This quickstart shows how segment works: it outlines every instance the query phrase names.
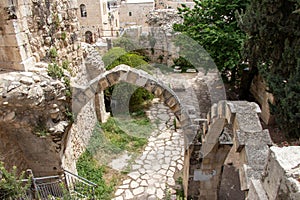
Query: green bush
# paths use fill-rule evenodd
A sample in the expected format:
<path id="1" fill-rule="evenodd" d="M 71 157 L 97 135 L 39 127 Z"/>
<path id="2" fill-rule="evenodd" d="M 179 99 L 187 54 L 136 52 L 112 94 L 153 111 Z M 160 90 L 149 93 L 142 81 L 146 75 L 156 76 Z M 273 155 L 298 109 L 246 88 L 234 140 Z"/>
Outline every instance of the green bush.
<path id="1" fill-rule="evenodd" d="M 51 76 L 53 78 L 62 78 L 64 76 L 63 69 L 60 67 L 55 63 L 53 64 L 49 64 L 48 67 L 47 71 L 49 76 Z"/>
<path id="2" fill-rule="evenodd" d="M 25 173 L 23 172 L 19 175 L 18 176 L 17 170 L 18 169 L 14 166 L 11 172 L 7 171 L 4 166 L 4 162 L 0 162 L 0 199 L 17 199 L 23 197 L 23 196 L 26 192 L 26 191 L 30 186 L 31 183 L 29 181 L 28 183 L 24 185 L 20 180 L 24 179 L 24 177 Z"/>
<path id="3" fill-rule="evenodd" d="M 55 59 L 58 55 L 56 48 L 54 48 L 54 47 L 49 50 L 49 55 L 51 59 Z"/>
<path id="4" fill-rule="evenodd" d="M 151 73 L 150 70 L 151 70 L 151 66 L 143 59 L 146 59 L 142 56 L 132 52 L 126 52 L 123 48 L 117 47 L 115 47 L 111 49 L 102 57 L 104 63 L 107 70 L 109 70 L 121 64 L 129 65 L 129 66 L 137 69 L 141 69 L 149 73 Z"/>

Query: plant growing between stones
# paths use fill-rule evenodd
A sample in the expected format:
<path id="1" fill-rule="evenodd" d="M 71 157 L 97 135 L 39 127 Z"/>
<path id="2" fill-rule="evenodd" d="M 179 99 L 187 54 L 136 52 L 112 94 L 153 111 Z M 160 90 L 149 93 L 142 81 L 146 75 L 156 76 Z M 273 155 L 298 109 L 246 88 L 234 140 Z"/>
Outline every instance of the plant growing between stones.
<path id="1" fill-rule="evenodd" d="M 54 59 L 57 58 L 58 54 L 56 49 L 57 48 L 53 47 L 49 50 L 49 55 L 52 60 L 56 60 Z"/>
<path id="2" fill-rule="evenodd" d="M 59 64 L 54 63 L 53 64 L 49 64 L 47 69 L 48 75 L 52 77 L 53 78 L 59 78 L 59 79 L 63 77 L 64 75 L 63 70 L 62 68 L 57 65 Z"/>
<path id="3" fill-rule="evenodd" d="M 66 40 L 67 35 L 65 31 L 61 33 L 61 38 L 62 40 Z"/>

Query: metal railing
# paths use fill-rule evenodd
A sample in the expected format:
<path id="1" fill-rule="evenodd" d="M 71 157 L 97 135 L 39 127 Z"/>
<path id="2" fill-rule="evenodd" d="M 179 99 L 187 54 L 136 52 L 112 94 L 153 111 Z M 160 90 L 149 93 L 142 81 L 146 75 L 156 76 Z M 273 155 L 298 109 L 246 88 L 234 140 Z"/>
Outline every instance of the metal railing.
<path id="1" fill-rule="evenodd" d="M 69 192 L 71 196 L 73 196 L 77 198 L 82 198 L 87 197 L 90 199 L 95 199 L 95 187 L 98 186 L 94 183 L 84 178 L 70 172 L 66 170 L 64 170 L 64 172 L 66 184 L 68 187 Z"/>
<path id="2" fill-rule="evenodd" d="M 62 175 L 49 176 L 43 177 L 34 177 L 30 169 L 29 171 L 30 179 L 23 179 L 22 182 L 27 183 L 30 181 L 31 185 L 21 199 L 23 200 L 35 199 L 44 200 L 60 198 L 67 199 L 95 199 L 95 190 L 96 184 L 84 178 L 70 172 L 66 170 L 64 170 Z"/>

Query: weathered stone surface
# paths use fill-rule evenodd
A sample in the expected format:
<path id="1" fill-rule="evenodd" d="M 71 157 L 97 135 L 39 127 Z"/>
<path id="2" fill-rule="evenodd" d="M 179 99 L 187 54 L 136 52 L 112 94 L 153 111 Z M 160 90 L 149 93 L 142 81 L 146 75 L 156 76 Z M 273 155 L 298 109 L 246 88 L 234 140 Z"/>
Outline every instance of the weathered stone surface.
<path id="1" fill-rule="evenodd" d="M 247 200 L 269 200 L 269 199 L 266 194 L 264 189 L 260 180 L 257 180 L 254 179 L 250 180 L 251 182 L 248 195 L 246 199 Z"/>
<path id="2" fill-rule="evenodd" d="M 291 146 L 289 147 L 271 147 L 270 150 L 271 150 L 265 172 L 263 178 L 263 186 L 267 194 L 269 199 L 273 200 L 278 199 L 291 199 L 295 200 L 300 198 L 300 185 L 299 181 L 300 169 L 300 146 Z"/>

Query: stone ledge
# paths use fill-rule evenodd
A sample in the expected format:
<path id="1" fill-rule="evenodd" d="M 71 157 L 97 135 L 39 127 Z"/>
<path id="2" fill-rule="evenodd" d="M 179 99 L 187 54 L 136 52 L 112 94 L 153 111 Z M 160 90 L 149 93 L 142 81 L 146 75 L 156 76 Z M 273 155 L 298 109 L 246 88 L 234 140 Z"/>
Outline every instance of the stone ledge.
<path id="1" fill-rule="evenodd" d="M 270 136 L 269 131 L 266 129 L 259 132 L 255 132 L 251 133 L 244 132 L 238 129 L 235 132 L 234 142 L 236 147 L 236 152 L 241 152 L 245 145 L 256 145 L 260 144 L 263 145 L 265 144 L 272 147 L 273 143 Z M 259 141 L 258 139 L 259 137 Z"/>
<path id="2" fill-rule="evenodd" d="M 269 198 L 268 198 L 264 189 L 260 180 L 256 180 L 252 179 L 251 178 L 250 183 L 251 181 L 249 190 L 248 195 L 246 198 L 246 200 L 269 200 Z"/>

